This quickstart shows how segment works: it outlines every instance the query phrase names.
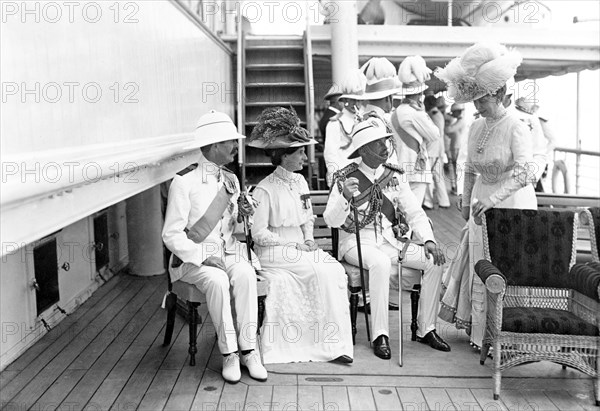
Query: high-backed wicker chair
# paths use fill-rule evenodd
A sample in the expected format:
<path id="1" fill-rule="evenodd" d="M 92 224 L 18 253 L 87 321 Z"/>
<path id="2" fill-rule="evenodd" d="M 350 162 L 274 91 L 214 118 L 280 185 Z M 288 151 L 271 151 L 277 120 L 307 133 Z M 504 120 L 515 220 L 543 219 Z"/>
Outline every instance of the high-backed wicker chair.
<path id="1" fill-rule="evenodd" d="M 588 227 L 590 234 L 591 251 L 592 257 L 592 261 L 596 262 L 600 262 L 599 252 L 598 248 L 600 244 L 600 207 L 591 207 L 588 209 L 584 210 L 581 216 L 582 221 L 585 221 L 585 225 Z"/>
<path id="2" fill-rule="evenodd" d="M 600 406 L 600 264 L 594 263 L 574 265 L 577 224 L 577 216 L 574 211 L 540 210 L 492 209 L 486 212 L 483 228 L 484 260 L 480 260 L 474 268 L 487 287 L 487 322 L 480 361 L 483 365 L 490 346 L 494 346 L 494 400 L 499 398 L 501 382 L 501 372 L 509 368 L 526 362 L 546 360 L 575 368 L 593 377 L 596 401 Z"/>

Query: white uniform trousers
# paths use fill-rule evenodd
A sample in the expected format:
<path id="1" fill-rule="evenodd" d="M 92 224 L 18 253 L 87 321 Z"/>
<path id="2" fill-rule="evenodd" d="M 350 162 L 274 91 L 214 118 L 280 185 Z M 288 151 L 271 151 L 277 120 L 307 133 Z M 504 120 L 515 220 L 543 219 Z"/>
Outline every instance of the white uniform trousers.
<path id="1" fill-rule="evenodd" d="M 369 280 L 372 333 L 372 340 L 383 334 L 389 337 L 389 320 L 388 313 L 390 274 L 393 269 L 396 273 L 398 269 L 398 258 L 399 250 L 384 240 L 383 244 L 379 247 L 368 246 L 362 245 L 363 267 L 369 271 Z M 436 321 L 439 308 L 440 291 L 442 278 L 442 267 L 434 265 L 432 258 L 426 260 L 424 247 L 411 243 L 408 248 L 402 266 L 425 271 L 421 281 L 421 290 L 418 314 L 418 327 L 417 336 L 422 337 L 436 328 Z M 352 265 L 359 266 L 357 247 L 353 247 L 344 256 L 345 260 Z"/>
<path id="2" fill-rule="evenodd" d="M 433 164 L 432 173 L 433 183 L 427 187 L 424 197 L 423 205 L 429 208 L 433 208 L 436 200 L 440 207 L 450 207 L 450 201 L 447 192 L 442 162 L 440 157 L 432 157 L 431 160 Z"/>
<path id="3" fill-rule="evenodd" d="M 208 310 L 218 337 L 218 346 L 221 353 L 225 354 L 238 351 L 238 343 L 240 350 L 251 350 L 255 348 L 256 342 L 258 309 L 257 304 L 256 275 L 253 267 L 245 261 L 248 260 L 232 254 L 226 254 L 224 260 L 226 271 L 210 266 L 201 266 L 185 263 L 179 268 L 183 270 L 183 277 L 179 280 L 195 285 L 200 291 L 206 295 Z M 237 320 L 238 335 L 234 326 L 230 302 L 233 296 Z"/>
<path id="4" fill-rule="evenodd" d="M 419 205 L 422 205 L 425 198 L 425 194 L 429 187 L 429 183 L 427 183 L 416 181 L 409 181 L 409 185 L 411 190 L 415 196 Z"/>

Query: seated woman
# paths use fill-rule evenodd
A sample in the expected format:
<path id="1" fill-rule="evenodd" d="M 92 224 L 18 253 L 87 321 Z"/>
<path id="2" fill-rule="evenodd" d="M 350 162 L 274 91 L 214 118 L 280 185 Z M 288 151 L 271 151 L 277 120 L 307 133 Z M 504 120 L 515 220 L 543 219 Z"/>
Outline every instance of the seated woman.
<path id="1" fill-rule="evenodd" d="M 269 280 L 269 292 L 266 302 L 266 313 L 261 334 L 264 363 L 282 363 L 312 361 L 325 361 L 352 362 L 353 350 L 347 291 L 347 279 L 344 269 L 333 257 L 319 249 L 313 238 L 313 225 L 314 219 L 307 182 L 302 175 L 294 172 L 301 170 L 306 160 L 305 146 L 315 143 L 300 125 L 300 121 L 295 112 L 282 108 L 268 108 L 261 114 L 249 140 L 249 145 L 267 150 L 277 170 L 260 182 L 253 193 L 253 197 L 258 203 L 254 217 L 253 234 L 255 249 L 262 266 L 261 274 Z"/>

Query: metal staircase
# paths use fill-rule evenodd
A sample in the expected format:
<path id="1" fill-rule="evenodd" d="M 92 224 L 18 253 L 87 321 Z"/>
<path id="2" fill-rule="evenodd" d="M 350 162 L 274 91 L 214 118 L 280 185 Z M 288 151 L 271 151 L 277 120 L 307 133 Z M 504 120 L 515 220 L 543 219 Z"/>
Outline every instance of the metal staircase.
<path id="1" fill-rule="evenodd" d="M 237 60 L 238 82 L 240 89 L 238 105 L 238 128 L 243 135 L 250 136 L 258 116 L 265 108 L 279 106 L 288 108 L 292 107 L 301 119 L 301 125 L 312 132 L 314 112 L 313 103 L 312 66 L 310 47 L 307 47 L 307 36 L 246 36 L 242 32 L 238 39 L 238 56 Z M 239 163 L 242 184 L 255 185 L 274 170 L 269 157 L 260 149 L 248 147 L 246 143 L 240 148 Z M 318 170 L 315 166 L 314 146 L 309 146 L 309 165 L 304 171 L 311 187 L 318 177 L 312 174 Z"/>

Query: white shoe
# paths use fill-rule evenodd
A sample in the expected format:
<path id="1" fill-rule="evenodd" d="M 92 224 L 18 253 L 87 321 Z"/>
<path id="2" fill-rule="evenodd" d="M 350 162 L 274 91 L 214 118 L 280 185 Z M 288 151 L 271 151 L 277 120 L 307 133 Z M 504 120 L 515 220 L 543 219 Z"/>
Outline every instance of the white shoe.
<path id="1" fill-rule="evenodd" d="M 241 362 L 243 366 L 247 367 L 251 378 L 260 381 L 266 381 L 268 376 L 266 368 L 262 364 L 260 360 L 259 354 L 254 350 L 249 353 L 245 355 L 242 355 Z"/>
<path id="2" fill-rule="evenodd" d="M 239 355 L 235 352 L 223 357 L 222 374 L 223 379 L 227 382 L 234 384 L 240 381 L 241 378 L 240 363 Z"/>

